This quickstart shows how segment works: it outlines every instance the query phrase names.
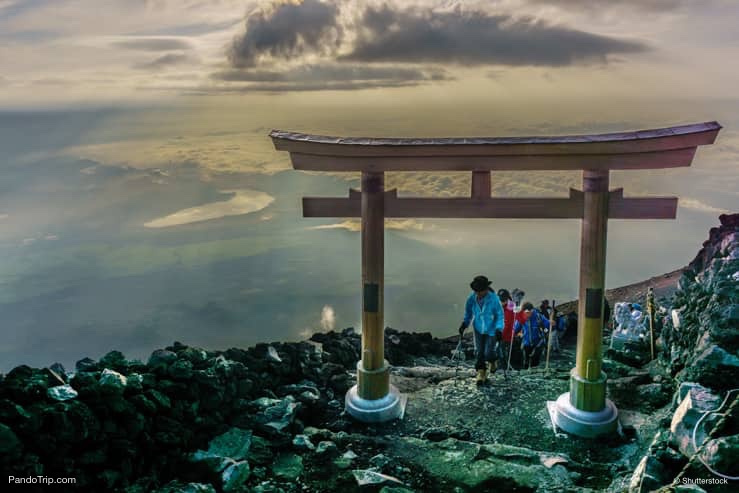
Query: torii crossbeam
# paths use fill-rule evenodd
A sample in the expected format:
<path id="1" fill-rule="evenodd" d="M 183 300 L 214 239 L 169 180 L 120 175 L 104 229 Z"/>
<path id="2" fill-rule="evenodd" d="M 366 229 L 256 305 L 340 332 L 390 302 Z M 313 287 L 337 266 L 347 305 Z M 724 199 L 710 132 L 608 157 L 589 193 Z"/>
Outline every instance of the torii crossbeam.
<path id="1" fill-rule="evenodd" d="M 565 431 L 581 436 L 595 436 L 614 431 L 617 425 L 617 409 L 605 394 L 606 375 L 601 369 L 602 318 L 608 219 L 675 219 L 678 201 L 677 197 L 624 198 L 622 189 L 609 191 L 609 170 L 655 169 L 690 166 L 698 146 L 713 143 L 721 127 L 716 121 L 633 132 L 555 137 L 448 138 L 357 138 L 329 137 L 274 130 L 270 134 L 276 149 L 289 152 L 293 167 L 298 170 L 341 172 L 362 172 L 361 191 L 353 190 L 344 198 L 303 197 L 303 217 L 362 217 L 362 358 L 357 367 L 357 385 L 346 394 L 346 409 L 353 417 L 366 422 L 379 422 L 402 416 L 404 402 L 389 382 L 389 366 L 384 357 L 383 287 L 384 269 L 384 218 L 549 218 L 582 219 L 579 290 L 579 323 L 576 366 L 571 373 L 570 391 L 556 401 L 555 423 Z M 583 191 L 571 189 L 567 198 L 491 198 L 491 171 L 515 171 L 556 170 L 583 170 Z M 396 190 L 384 191 L 384 173 L 396 171 L 472 171 L 471 197 L 454 198 L 398 198 Z"/>

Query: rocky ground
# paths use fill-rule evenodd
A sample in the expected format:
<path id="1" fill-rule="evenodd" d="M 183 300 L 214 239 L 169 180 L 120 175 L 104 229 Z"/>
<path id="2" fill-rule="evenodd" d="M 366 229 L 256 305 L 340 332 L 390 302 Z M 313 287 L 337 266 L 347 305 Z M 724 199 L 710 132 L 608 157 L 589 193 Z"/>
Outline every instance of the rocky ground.
<path id="1" fill-rule="evenodd" d="M 549 372 L 538 368 L 496 373 L 482 389 L 474 386 L 471 341 L 467 341 L 465 362 L 449 359 L 458 341 L 386 329 L 386 358 L 393 364 L 392 382 L 409 397 L 404 419 L 374 426 L 356 423 L 343 413 L 343 395 L 356 379 L 353 371 L 359 358 L 360 336 L 352 329 L 315 335 L 306 342 L 261 344 L 251 348 L 207 351 L 177 343 L 153 353 L 146 363 L 128 360 L 116 350 L 97 361 L 82 359 L 71 372 L 57 365 L 41 369 L 19 366 L 0 380 L 0 467 L 14 477 L 76 477 L 76 488 L 54 485 L 57 491 L 186 492 L 419 491 L 652 491 L 676 479 L 715 478 L 700 461 L 724 475 L 739 476 L 739 410 L 730 392 L 739 380 L 739 287 L 739 216 L 723 216 L 694 262 L 681 275 L 679 288 L 666 309 L 678 308 L 677 326 L 669 316 L 659 326 L 658 359 L 645 364 L 610 353 L 603 365 L 609 377 L 608 394 L 620 409 L 621 433 L 607 439 L 583 440 L 566 436 L 553 428 L 545 404 L 568 390 L 569 371 L 574 364 L 574 333 L 570 333 L 562 352 L 552 356 Z M 676 491 L 736 491 L 736 482 L 727 485 L 677 486 Z M 22 484 L 24 491 L 47 490 L 53 486 Z M 699 454 L 691 440 L 695 428 L 698 443 L 707 442 Z"/>

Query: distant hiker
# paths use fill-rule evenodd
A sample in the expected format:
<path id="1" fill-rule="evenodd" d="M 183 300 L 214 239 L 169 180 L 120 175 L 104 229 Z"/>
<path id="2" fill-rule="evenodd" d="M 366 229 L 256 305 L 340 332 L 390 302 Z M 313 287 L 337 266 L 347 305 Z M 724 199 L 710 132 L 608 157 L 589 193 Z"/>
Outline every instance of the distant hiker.
<path id="1" fill-rule="evenodd" d="M 550 303 L 548 299 L 544 299 L 540 304 L 539 311 L 539 313 L 546 317 L 548 320 L 550 317 L 552 309 L 550 305 Z"/>
<path id="2" fill-rule="evenodd" d="M 515 288 L 511 293 L 511 297 L 514 302 L 517 306 L 521 304 L 524 298 L 525 294 L 525 292 L 517 288 Z"/>
<path id="3" fill-rule="evenodd" d="M 507 360 L 511 350 L 511 345 L 513 337 L 513 332 L 515 303 L 513 300 L 509 291 L 505 289 L 500 289 L 497 293 L 504 311 L 504 326 L 502 334 L 502 351 L 505 358 Z M 508 364 L 506 360 L 506 365 Z"/>
<path id="4" fill-rule="evenodd" d="M 481 385 L 486 382 L 488 372 L 493 373 L 497 368 L 497 350 L 501 348 L 497 345 L 502 341 L 502 332 L 504 325 L 504 315 L 500 300 L 494 291 L 490 289 L 491 281 L 486 277 L 481 275 L 475 277 L 470 284 L 472 291 L 466 301 L 464 319 L 459 328 L 460 339 L 463 335 L 465 330 L 472 320 L 476 355 L 476 362 L 475 367 L 477 371 L 476 380 L 477 385 Z"/>
<path id="5" fill-rule="evenodd" d="M 574 311 L 570 311 L 567 315 L 566 329 L 565 332 L 569 332 L 572 334 L 576 334 L 578 329 L 578 314 Z M 561 338 L 565 337 L 562 333 Z"/>
<path id="6" fill-rule="evenodd" d="M 603 318 L 603 324 L 604 328 L 608 328 L 609 326 L 611 314 L 611 310 L 609 302 L 604 297 Z"/>
<path id="7" fill-rule="evenodd" d="M 567 326 L 567 317 L 563 314 L 555 311 L 555 315 L 554 317 L 555 325 L 554 329 L 550 331 L 550 337 L 552 337 L 551 347 L 552 353 L 558 353 L 560 350 L 560 339 L 566 330 Z"/>
<path id="8" fill-rule="evenodd" d="M 522 341 L 522 347 L 525 358 L 524 366 L 537 366 L 546 342 L 546 331 L 548 331 L 550 325 L 548 319 L 534 307 L 532 303 L 527 302 L 523 304 L 523 309 L 518 315 L 514 324 L 514 333 L 517 334 L 521 333 Z"/>

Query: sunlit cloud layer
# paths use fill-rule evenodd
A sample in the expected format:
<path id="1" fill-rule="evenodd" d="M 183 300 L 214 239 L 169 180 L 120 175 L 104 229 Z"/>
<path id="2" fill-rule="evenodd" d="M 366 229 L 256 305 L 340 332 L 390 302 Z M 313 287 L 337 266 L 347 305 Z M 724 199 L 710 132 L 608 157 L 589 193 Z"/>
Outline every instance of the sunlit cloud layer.
<path id="1" fill-rule="evenodd" d="M 224 191 L 224 193 L 234 193 L 233 197 L 226 201 L 220 201 L 184 209 L 163 217 L 148 222 L 143 225 L 148 228 L 164 228 L 225 217 L 251 213 L 264 209 L 274 201 L 273 197 L 263 192 L 248 190 L 238 190 L 234 191 Z"/>
<path id="2" fill-rule="evenodd" d="M 186 138 L 171 135 L 162 137 L 124 139 L 114 142 L 70 146 L 61 151 L 66 155 L 120 165 L 123 164 L 137 168 L 147 168 L 166 167 L 174 163 L 197 163 L 205 176 L 210 172 L 255 172 L 270 174 L 288 169 L 289 165 L 281 156 L 275 154 L 273 146 L 266 137 L 266 132 L 259 134 L 241 132 L 236 129 L 233 133 L 220 135 L 190 135 Z"/>
<path id="3" fill-rule="evenodd" d="M 329 331 L 335 329 L 336 319 L 336 315 L 334 309 L 330 305 L 326 305 L 322 308 L 321 315 L 321 320 L 320 324 L 323 331 Z"/>
<path id="4" fill-rule="evenodd" d="M 681 197 L 679 200 L 679 205 L 680 207 L 697 211 L 715 214 L 717 215 L 732 212 L 728 210 L 716 207 L 710 205 L 700 200 L 688 197 Z"/>
<path id="5" fill-rule="evenodd" d="M 414 219 L 406 219 L 402 220 L 392 219 L 385 219 L 385 229 L 389 230 L 408 231 L 431 231 L 436 227 L 432 224 L 427 223 Z M 312 230 L 335 229 L 342 229 L 353 232 L 357 232 L 361 231 L 361 221 L 350 219 L 337 223 L 327 224 L 309 227 L 305 228 Z"/>

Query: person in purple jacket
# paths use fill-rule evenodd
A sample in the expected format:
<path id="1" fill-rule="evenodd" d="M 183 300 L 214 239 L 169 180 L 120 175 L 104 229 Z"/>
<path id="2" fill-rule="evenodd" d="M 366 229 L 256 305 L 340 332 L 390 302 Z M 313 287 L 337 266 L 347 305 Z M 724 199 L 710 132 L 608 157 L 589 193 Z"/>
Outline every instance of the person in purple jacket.
<path id="1" fill-rule="evenodd" d="M 476 380 L 477 385 L 483 385 L 487 379 L 488 372 L 493 373 L 497 370 L 498 351 L 502 346 L 502 333 L 504 326 L 504 312 L 499 298 L 495 292 L 489 288 L 492 282 L 486 277 L 481 275 L 475 277 L 470 284 L 472 291 L 466 301 L 464 319 L 459 328 L 460 339 L 463 335 L 465 330 L 472 321 L 476 355 L 476 362 L 475 367 L 477 371 Z"/>

